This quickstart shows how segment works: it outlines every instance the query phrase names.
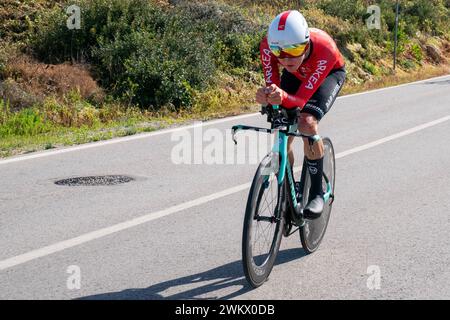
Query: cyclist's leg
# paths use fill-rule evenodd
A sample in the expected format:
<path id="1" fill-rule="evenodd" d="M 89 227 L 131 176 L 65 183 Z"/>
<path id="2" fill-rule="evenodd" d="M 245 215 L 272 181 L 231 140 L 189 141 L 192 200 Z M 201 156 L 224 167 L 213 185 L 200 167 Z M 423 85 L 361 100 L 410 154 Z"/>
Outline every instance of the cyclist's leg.
<path id="1" fill-rule="evenodd" d="M 289 161 L 292 167 L 294 167 L 294 160 L 295 162 L 293 143 L 295 137 L 291 136 L 288 137 L 288 142 L 287 146 L 288 154 Z M 299 108 L 295 108 L 293 109 L 286 109 L 289 121 L 293 122 L 298 121 L 298 117 L 300 116 L 300 112 Z"/>
<path id="2" fill-rule="evenodd" d="M 318 124 L 325 114 L 329 111 L 335 100 L 345 80 L 345 70 L 341 69 L 332 71 L 304 107 L 301 112 L 298 123 L 300 132 L 314 136 L 314 138 L 303 138 L 304 150 L 306 158 L 306 162 L 311 179 L 311 186 L 309 200 L 308 204 L 305 209 L 305 214 L 313 216 L 320 215 L 323 209 L 323 192 L 322 185 L 324 146 L 319 134 Z"/>
<path id="3" fill-rule="evenodd" d="M 288 139 L 288 147 L 287 145 L 288 151 L 288 155 L 289 161 L 292 167 L 294 167 L 295 155 L 294 157 L 293 146 L 294 137 L 293 136 L 289 136 Z"/>
<path id="4" fill-rule="evenodd" d="M 290 73 L 284 70 L 281 76 L 280 87 L 282 89 L 289 94 L 295 94 L 300 86 L 302 82 L 296 77 Z M 291 136 L 288 139 L 288 146 L 287 144 L 289 162 L 293 168 L 295 159 L 293 149 L 293 142 L 295 137 Z M 299 108 L 293 109 L 286 109 L 288 113 L 288 116 L 290 119 L 299 117 Z"/>

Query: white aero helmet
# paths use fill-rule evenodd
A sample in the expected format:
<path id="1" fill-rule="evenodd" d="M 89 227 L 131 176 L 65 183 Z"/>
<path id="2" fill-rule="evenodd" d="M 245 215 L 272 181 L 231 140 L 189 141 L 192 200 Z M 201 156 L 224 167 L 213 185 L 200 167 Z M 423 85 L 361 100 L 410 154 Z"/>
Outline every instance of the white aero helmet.
<path id="1" fill-rule="evenodd" d="M 291 10 L 280 13 L 272 22 L 269 27 L 267 40 L 270 48 L 276 56 L 280 56 L 283 51 L 289 55 L 291 55 L 288 48 L 293 49 L 299 46 L 304 48 L 309 42 L 310 37 L 308 25 L 303 15 L 298 10 Z M 291 52 L 300 52 L 298 49 Z"/>

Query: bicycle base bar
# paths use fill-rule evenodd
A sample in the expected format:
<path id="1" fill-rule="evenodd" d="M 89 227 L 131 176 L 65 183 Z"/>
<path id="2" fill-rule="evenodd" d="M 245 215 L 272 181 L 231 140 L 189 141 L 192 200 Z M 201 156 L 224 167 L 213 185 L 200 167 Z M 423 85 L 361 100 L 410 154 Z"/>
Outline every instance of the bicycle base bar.
<path id="1" fill-rule="evenodd" d="M 235 144 L 237 144 L 237 141 L 235 137 L 236 133 L 241 130 L 251 130 L 265 133 L 269 133 L 271 134 L 277 131 L 280 131 L 285 133 L 286 135 L 291 136 L 295 136 L 299 137 L 310 138 L 314 136 L 315 135 L 308 135 L 301 133 L 293 132 L 289 132 L 287 126 L 281 126 L 277 128 L 272 129 L 257 127 L 242 125 L 236 125 L 232 127 L 232 138 Z"/>

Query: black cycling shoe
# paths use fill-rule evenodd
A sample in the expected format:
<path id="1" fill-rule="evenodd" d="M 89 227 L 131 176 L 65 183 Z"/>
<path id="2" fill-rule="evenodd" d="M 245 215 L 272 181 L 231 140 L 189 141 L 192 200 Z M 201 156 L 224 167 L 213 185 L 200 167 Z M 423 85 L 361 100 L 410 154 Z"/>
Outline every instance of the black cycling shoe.
<path id="1" fill-rule="evenodd" d="M 304 209 L 303 213 L 305 218 L 308 219 L 316 219 L 320 217 L 323 211 L 324 207 L 324 200 L 322 196 L 318 195 L 311 200 L 310 200 L 306 207 Z"/>

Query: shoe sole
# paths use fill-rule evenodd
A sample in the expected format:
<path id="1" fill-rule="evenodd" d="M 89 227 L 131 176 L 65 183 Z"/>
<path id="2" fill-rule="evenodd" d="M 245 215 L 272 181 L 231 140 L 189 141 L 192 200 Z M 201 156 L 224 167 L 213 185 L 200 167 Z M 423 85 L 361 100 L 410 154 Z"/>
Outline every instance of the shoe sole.
<path id="1" fill-rule="evenodd" d="M 304 218 L 310 220 L 314 220 L 320 218 L 322 214 L 322 212 L 320 213 L 314 213 L 310 211 L 305 209 L 303 212 Z"/>

